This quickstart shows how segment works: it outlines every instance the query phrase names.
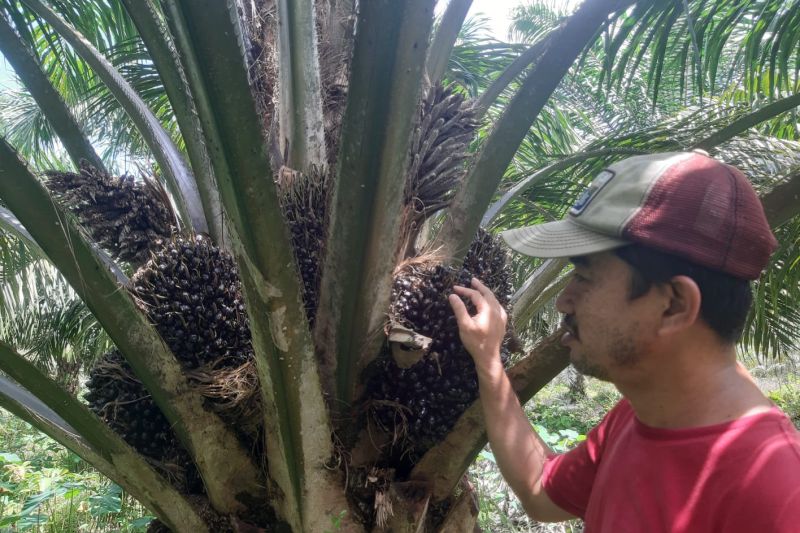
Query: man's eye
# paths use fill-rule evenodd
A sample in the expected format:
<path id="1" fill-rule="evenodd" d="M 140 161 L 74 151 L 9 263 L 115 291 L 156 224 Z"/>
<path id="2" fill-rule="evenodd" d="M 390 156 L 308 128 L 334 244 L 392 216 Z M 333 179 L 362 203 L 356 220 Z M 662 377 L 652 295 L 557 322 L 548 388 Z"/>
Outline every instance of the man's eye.
<path id="1" fill-rule="evenodd" d="M 588 279 L 584 276 L 576 272 L 573 272 L 573 279 L 574 279 L 579 282 L 589 281 L 588 280 Z"/>

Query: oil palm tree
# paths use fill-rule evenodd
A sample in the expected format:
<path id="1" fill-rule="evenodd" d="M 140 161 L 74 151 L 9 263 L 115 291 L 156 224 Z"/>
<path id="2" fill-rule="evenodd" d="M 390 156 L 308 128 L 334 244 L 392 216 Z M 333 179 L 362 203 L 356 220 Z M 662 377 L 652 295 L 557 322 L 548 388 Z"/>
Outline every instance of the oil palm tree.
<path id="1" fill-rule="evenodd" d="M 470 103 L 446 79 L 460 80 L 447 66 L 471 1 L 451 0 L 434 29 L 433 0 L 355 2 L 351 0 L 159 1 L 0 1 L 0 46 L 33 98 L 41 115 L 36 131 L 10 128 L 0 147 L 0 193 L 3 227 L 49 259 L 89 309 L 116 347 L 92 372 L 93 384 L 114 382 L 114 392 L 140 391 L 130 423 L 145 433 L 156 425 L 175 453 L 167 458 L 143 451 L 142 434 L 119 436 L 119 419 L 104 409 L 91 410 L 26 359 L 23 347 L 0 343 L 0 404 L 67 446 L 133 494 L 171 530 L 400 531 L 469 531 L 477 520 L 474 495 L 462 475 L 486 440 L 467 365 L 455 338 L 437 356 L 435 323 L 447 330 L 446 315 L 430 314 L 459 275 L 502 270 L 503 254 L 479 228 L 489 227 L 545 177 L 569 169 L 587 172 L 631 151 L 699 146 L 711 149 L 797 106 L 795 94 L 718 120 L 700 116 L 709 135 L 688 142 L 667 141 L 656 131 L 587 146 L 563 159 L 568 137 L 546 155 L 553 159 L 534 176 L 502 178 L 538 137 L 558 136 L 567 117 L 552 98 L 563 78 L 587 64 L 609 68 L 629 56 L 621 44 L 641 50 L 628 27 L 647 28 L 675 3 L 589 0 L 525 47 L 486 45 L 482 56 L 505 66 L 470 88 L 481 93 Z M 564 350 L 547 337 L 508 370 L 521 398 L 527 399 L 566 366 Z M 523 324 L 553 292 L 563 265 L 549 262 L 524 279 L 508 303 Z M 39 176 L 14 152 L 52 131 L 74 167 Z M 211 339 L 231 323 L 240 336 L 236 352 L 211 361 L 197 359 L 212 348 L 186 336 L 188 317 L 202 316 L 213 322 Z M 765 186 L 764 204 L 775 225 L 795 219 L 797 207 L 786 193 L 799 187 L 796 174 L 778 176 L 779 193 Z M 136 155 L 152 155 L 158 180 L 112 176 L 116 139 Z M 158 228 L 132 227 L 140 209 L 101 210 L 99 198 L 145 203 L 155 215 L 140 215 Z M 249 407 L 232 415 L 221 402 L 235 382 Z M 97 392 L 90 403 L 124 411 L 121 402 Z M 197 303 L 205 290 L 219 298 L 219 309 Z M 198 291 L 176 292 L 177 274 Z M 35 153 L 31 162 L 44 171 L 51 161 Z M 119 246 L 141 233 L 135 252 Z M 561 204 L 571 196 L 570 186 L 561 189 Z M 101 158 L 90 139 L 107 151 Z M 724 3 L 688 2 L 689 7 Z M 421 305 L 417 319 L 408 310 Z M 394 382 L 411 385 L 397 392 Z"/>

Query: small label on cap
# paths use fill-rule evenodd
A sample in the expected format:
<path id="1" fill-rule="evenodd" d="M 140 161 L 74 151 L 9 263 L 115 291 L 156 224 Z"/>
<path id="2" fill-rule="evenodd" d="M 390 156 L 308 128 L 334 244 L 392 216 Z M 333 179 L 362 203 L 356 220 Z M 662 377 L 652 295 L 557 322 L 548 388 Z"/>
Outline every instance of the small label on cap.
<path id="1" fill-rule="evenodd" d="M 591 183 L 582 193 L 576 202 L 569 211 L 571 215 L 576 216 L 581 214 L 601 189 L 614 177 L 615 173 L 610 170 L 604 170 L 599 173 Z"/>

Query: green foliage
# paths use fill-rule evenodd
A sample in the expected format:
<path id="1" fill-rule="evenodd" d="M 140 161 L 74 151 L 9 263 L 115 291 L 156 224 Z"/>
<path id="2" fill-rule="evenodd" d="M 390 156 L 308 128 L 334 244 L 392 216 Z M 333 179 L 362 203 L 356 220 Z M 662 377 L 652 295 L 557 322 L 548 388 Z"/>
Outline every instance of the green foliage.
<path id="1" fill-rule="evenodd" d="M 795 426 L 800 430 L 800 376 L 794 374 L 784 381 L 775 389 L 768 394 L 769 398 L 782 410 L 791 418 Z"/>
<path id="2" fill-rule="evenodd" d="M 532 424 L 543 440 L 556 452 L 562 453 L 572 448 L 586 438 L 586 433 L 600 421 L 608 409 L 618 401 L 619 395 L 611 385 L 590 379 L 586 395 L 578 398 L 572 398 L 566 379 L 557 379 L 541 391 L 526 407 L 526 412 Z M 519 533 L 533 531 L 546 531 L 550 533 L 581 531 L 580 520 L 544 526 L 536 523 L 527 517 L 521 505 L 503 480 L 491 451 L 488 447 L 482 451 L 470 471 L 470 477 L 478 490 L 480 504 L 479 524 L 483 530 L 495 533 Z"/>
<path id="3" fill-rule="evenodd" d="M 53 441 L 4 411 L 0 411 L 0 531 L 26 531 L 38 533 L 59 533 L 117 531 L 121 533 L 143 533 L 152 518 L 142 506 L 76 456 Z"/>
<path id="4" fill-rule="evenodd" d="M 524 50 L 524 46 L 505 43 L 488 36 L 488 20 L 479 16 L 467 19 L 462 27 L 448 62 L 446 81 L 455 82 L 464 88 L 470 96 L 474 98 L 480 95 L 503 70 L 508 67 L 516 56 Z"/>
<path id="5" fill-rule="evenodd" d="M 110 341 L 95 318 L 66 281 L 50 263 L 35 256 L 22 241 L 6 234 L 0 234 L 0 339 L 18 348 L 31 361 L 68 390 L 73 391 L 77 388 L 77 381 L 84 367 L 110 348 Z"/>
<path id="6" fill-rule="evenodd" d="M 800 321 L 800 308 L 797 303 L 800 299 L 800 241 L 797 237 L 800 232 L 800 216 L 777 229 L 775 233 L 780 246 L 772 258 L 770 266 L 754 285 L 754 307 L 748 318 L 745 328 L 743 345 L 756 353 L 756 359 L 763 363 L 766 359 L 778 359 L 784 354 L 796 352 L 800 346 L 800 341 L 797 334 L 797 326 Z"/>
<path id="7" fill-rule="evenodd" d="M 330 517 L 331 524 L 332 530 L 326 530 L 325 533 L 333 533 L 341 530 L 342 526 L 342 521 L 347 515 L 347 510 L 342 510 L 336 515 Z"/>
<path id="8" fill-rule="evenodd" d="M 569 450 L 579 443 L 586 439 L 586 435 L 578 432 L 572 428 L 564 429 L 560 429 L 554 432 L 550 432 L 546 427 L 536 424 L 532 425 L 542 440 L 554 451 L 558 453 L 563 453 Z"/>
<path id="9" fill-rule="evenodd" d="M 146 148 L 130 120 L 84 60 L 79 57 L 72 48 L 66 45 L 49 25 L 41 23 L 25 4 L 11 0 L 3 0 L 8 12 L 21 37 L 40 61 L 44 71 L 60 94 L 99 148 L 106 152 L 102 155 L 111 168 L 116 168 L 115 160 L 146 153 Z M 163 112 L 165 97 L 162 90 L 153 91 L 152 65 L 143 48 L 133 25 L 120 3 L 106 0 L 94 2 L 63 1 L 58 3 L 59 13 L 75 27 L 117 67 L 145 99 L 154 98 L 149 103 L 154 112 L 171 116 L 171 111 Z M 56 159 L 62 150 L 53 130 L 26 91 L 9 91 L 3 98 L 3 104 L 0 108 L 0 122 L 17 148 L 30 160 L 42 168 L 49 168 L 48 160 Z"/>

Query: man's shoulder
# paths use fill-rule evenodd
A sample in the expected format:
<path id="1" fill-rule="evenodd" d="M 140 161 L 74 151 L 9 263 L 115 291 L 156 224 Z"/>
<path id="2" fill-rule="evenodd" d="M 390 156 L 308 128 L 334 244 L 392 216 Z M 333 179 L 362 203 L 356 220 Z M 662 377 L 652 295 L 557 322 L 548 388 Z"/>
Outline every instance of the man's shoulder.
<path id="1" fill-rule="evenodd" d="M 605 415 L 599 424 L 591 430 L 589 437 L 592 437 L 600 443 L 604 443 L 609 439 L 616 440 L 620 433 L 634 421 L 635 415 L 632 407 L 628 399 L 622 398 Z"/>
<path id="2" fill-rule="evenodd" d="M 758 429 L 758 437 L 762 438 L 755 452 L 754 461 L 760 460 L 776 469 L 792 469 L 795 482 L 800 481 L 800 434 L 787 415 L 775 407 L 761 419 Z"/>
<path id="3" fill-rule="evenodd" d="M 775 405 L 767 411 L 757 414 L 741 418 L 733 423 L 731 428 L 738 440 L 751 441 L 756 442 L 765 453 L 779 451 L 800 460 L 800 434 L 787 415 Z"/>
<path id="4" fill-rule="evenodd" d="M 748 449 L 747 459 L 729 470 L 735 477 L 727 480 L 727 496 L 723 500 L 725 524 L 720 530 L 731 531 L 771 531 L 782 532 L 795 531 L 800 518 L 800 435 L 785 415 L 776 409 L 773 413 L 763 417 L 743 434 L 740 444 Z"/>
<path id="5" fill-rule="evenodd" d="M 731 429 L 731 433 L 721 438 L 721 442 L 728 441 L 727 446 L 720 446 L 721 451 L 727 449 L 736 452 L 728 463 L 740 471 L 737 475 L 740 490 L 763 494 L 778 492 L 797 485 L 800 480 L 800 435 L 786 415 L 776 407 L 767 412 L 740 419 Z"/>

